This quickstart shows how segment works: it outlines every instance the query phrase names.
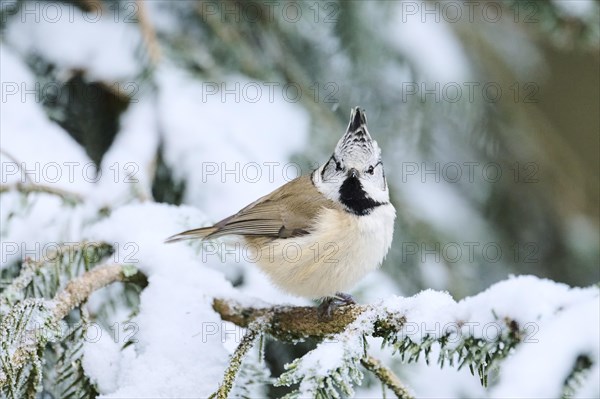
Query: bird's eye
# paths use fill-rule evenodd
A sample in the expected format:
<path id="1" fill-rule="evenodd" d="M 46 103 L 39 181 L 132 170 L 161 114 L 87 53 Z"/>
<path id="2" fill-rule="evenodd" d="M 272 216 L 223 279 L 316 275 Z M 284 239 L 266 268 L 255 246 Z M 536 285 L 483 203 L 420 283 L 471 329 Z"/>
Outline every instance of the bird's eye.
<path id="1" fill-rule="evenodd" d="M 367 169 L 367 173 L 371 174 L 372 176 L 374 173 L 374 166 L 369 166 L 368 171 Z"/>
<path id="2" fill-rule="evenodd" d="M 336 171 L 342 171 L 343 168 L 342 167 L 341 163 L 338 161 L 336 161 Z"/>

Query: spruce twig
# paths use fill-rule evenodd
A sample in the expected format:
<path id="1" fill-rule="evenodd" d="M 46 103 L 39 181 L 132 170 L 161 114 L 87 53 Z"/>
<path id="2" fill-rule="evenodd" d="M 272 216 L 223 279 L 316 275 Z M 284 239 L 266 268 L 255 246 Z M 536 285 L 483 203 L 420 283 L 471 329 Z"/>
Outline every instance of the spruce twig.
<path id="1" fill-rule="evenodd" d="M 225 372 L 222 382 L 218 390 L 209 397 L 211 399 L 227 399 L 232 388 L 245 356 L 249 352 L 260 333 L 260 328 L 255 325 L 250 328 L 249 329 L 236 349 Z"/>
<path id="2" fill-rule="evenodd" d="M 158 64 L 161 58 L 161 49 L 157 38 L 156 31 L 150 20 L 145 2 L 140 0 L 136 0 L 136 5 L 139 11 L 138 15 L 138 19 L 143 40 L 148 52 L 151 63 L 154 66 Z"/>
<path id="3" fill-rule="evenodd" d="M 113 264 L 109 265 L 99 266 L 70 281 L 66 286 L 64 290 L 56 295 L 53 300 L 52 314 L 47 323 L 49 325 L 56 325 L 61 320 L 66 317 L 71 310 L 80 305 L 95 291 L 117 281 L 122 281 L 136 274 L 138 271 L 133 271 L 131 266 L 126 266 Z M 45 343 L 39 335 L 29 334 L 27 339 L 22 339 L 23 343 L 15 350 L 8 364 L 12 370 L 18 370 L 22 368 L 30 357 L 29 354 L 33 353 L 38 350 L 38 346 Z M 47 301 L 37 299 L 41 306 L 47 303 Z M 4 381 L 4 375 L 0 381 L 0 386 Z"/>
<path id="4" fill-rule="evenodd" d="M 84 198 L 78 193 L 72 192 L 49 186 L 37 184 L 25 184 L 17 183 L 15 184 L 6 184 L 0 185 L 0 193 L 8 192 L 13 191 L 17 191 L 24 194 L 39 193 L 45 193 L 55 195 L 61 197 L 64 201 L 76 204 L 82 203 Z"/>
<path id="5" fill-rule="evenodd" d="M 400 399 L 414 399 L 405 386 L 399 379 L 392 370 L 383 365 L 380 360 L 377 359 L 370 355 L 368 355 L 361 360 L 361 363 L 366 369 L 370 371 L 383 383 L 394 392 L 395 395 Z"/>
<path id="6" fill-rule="evenodd" d="M 31 180 L 28 175 L 26 171 L 26 170 L 23 169 L 23 162 L 20 161 L 10 153 L 4 149 L 0 147 L 0 153 L 12 161 L 18 168 L 21 173 L 21 178 L 23 183 L 30 182 L 31 182 Z"/>
<path id="7" fill-rule="evenodd" d="M 127 278 L 137 273 L 132 271 L 130 266 L 114 264 L 110 265 L 99 266 L 85 273 L 81 276 L 72 280 L 66 285 L 65 289 L 54 297 L 55 306 L 53 313 L 56 320 L 61 320 L 73 309 L 78 306 L 90 296 L 95 291 L 117 281 L 123 281 Z"/>
<path id="8" fill-rule="evenodd" d="M 23 262 L 23 266 L 18 276 L 12 280 L 10 284 L 5 289 L 0 296 L 0 300 L 8 298 L 13 294 L 25 288 L 32 280 L 37 272 L 44 267 L 58 261 L 62 257 L 67 255 L 70 259 L 74 259 L 77 252 L 86 250 L 88 248 L 99 248 L 104 246 L 109 247 L 110 244 L 103 242 L 80 241 L 80 242 L 63 243 L 58 245 L 56 249 L 44 255 L 42 259 L 36 260 L 29 257 L 25 258 Z M 86 256 L 82 252 L 82 256 Z"/>

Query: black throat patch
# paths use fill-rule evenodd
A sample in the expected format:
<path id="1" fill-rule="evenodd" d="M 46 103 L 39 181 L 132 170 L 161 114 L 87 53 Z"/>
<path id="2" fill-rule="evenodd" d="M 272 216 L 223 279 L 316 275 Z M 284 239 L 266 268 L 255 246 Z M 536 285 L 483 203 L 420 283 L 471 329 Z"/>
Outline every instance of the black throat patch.
<path id="1" fill-rule="evenodd" d="M 379 202 L 367 196 L 367 195 L 357 177 L 348 177 L 341 186 L 339 191 L 341 203 L 347 207 L 351 212 L 357 215 L 362 216 L 370 214 L 373 209 L 386 203 Z"/>

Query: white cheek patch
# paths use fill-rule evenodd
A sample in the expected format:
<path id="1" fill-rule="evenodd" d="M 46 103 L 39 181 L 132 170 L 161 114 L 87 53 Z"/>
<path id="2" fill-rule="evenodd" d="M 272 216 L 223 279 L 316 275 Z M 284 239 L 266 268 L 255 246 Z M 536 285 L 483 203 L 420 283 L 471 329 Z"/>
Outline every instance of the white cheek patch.
<path id="1" fill-rule="evenodd" d="M 382 176 L 380 177 L 376 177 L 369 179 L 362 179 L 360 180 L 364 190 L 369 197 L 379 202 L 389 202 L 389 192 Z"/>
<path id="2" fill-rule="evenodd" d="M 323 180 L 321 177 L 321 174 L 325 165 L 323 165 L 313 173 L 312 178 L 315 185 L 319 192 L 321 192 L 325 197 L 334 201 L 339 201 L 339 190 L 343 181 L 342 176 L 335 176 L 327 180 Z"/>

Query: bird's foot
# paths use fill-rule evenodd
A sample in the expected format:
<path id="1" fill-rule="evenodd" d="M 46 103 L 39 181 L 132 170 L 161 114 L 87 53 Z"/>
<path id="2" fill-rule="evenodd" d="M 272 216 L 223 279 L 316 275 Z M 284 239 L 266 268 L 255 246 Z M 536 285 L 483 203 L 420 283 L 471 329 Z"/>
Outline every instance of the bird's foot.
<path id="1" fill-rule="evenodd" d="M 352 296 L 352 295 L 340 292 L 337 292 L 335 296 L 338 300 L 342 302 L 343 305 L 349 305 L 356 304 L 356 302 Z"/>
<path id="2" fill-rule="evenodd" d="M 352 305 L 356 303 L 353 297 L 349 294 L 338 292 L 333 296 L 324 298 L 318 308 L 318 316 L 321 321 L 328 321 L 332 319 L 332 315 L 333 311 L 342 306 Z"/>

